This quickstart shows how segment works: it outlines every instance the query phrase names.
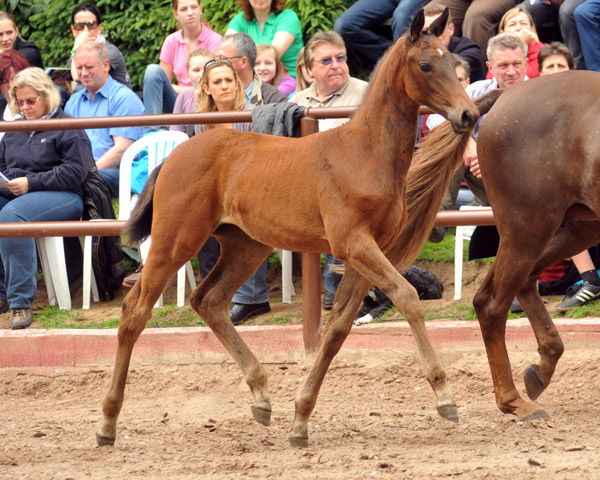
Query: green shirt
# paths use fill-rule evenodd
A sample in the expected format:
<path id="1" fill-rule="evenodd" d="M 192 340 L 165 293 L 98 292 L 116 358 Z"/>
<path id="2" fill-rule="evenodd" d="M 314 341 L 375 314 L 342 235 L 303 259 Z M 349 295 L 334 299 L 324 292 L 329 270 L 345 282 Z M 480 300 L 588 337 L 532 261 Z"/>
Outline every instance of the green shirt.
<path id="1" fill-rule="evenodd" d="M 256 18 L 249 21 L 244 18 L 243 11 L 236 15 L 231 21 L 227 28 L 240 33 L 246 33 L 254 40 L 256 44 L 271 44 L 276 33 L 280 31 L 288 32 L 294 36 L 294 41 L 282 57 L 282 62 L 288 70 L 289 75 L 296 78 L 296 63 L 298 54 L 303 46 L 303 37 L 300 22 L 296 13 L 292 10 L 288 9 L 284 9 L 281 13 L 276 14 L 272 11 L 270 16 L 265 23 L 262 32 Z"/>

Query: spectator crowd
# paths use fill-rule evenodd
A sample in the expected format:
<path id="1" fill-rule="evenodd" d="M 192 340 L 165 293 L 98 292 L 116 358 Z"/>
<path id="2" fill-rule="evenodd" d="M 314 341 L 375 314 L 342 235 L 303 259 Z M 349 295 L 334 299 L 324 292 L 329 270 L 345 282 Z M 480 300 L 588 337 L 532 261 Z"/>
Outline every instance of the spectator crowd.
<path id="1" fill-rule="evenodd" d="M 507 88 L 535 77 L 574 69 L 600 71 L 600 0 L 358 0 L 336 19 L 333 30 L 319 32 L 305 39 L 298 14 L 287 7 L 285 0 L 238 0 L 239 12 L 232 17 L 223 35 L 213 30 L 203 17 L 201 0 L 172 0 L 172 13 L 177 22 L 177 31 L 166 34 L 159 57 L 145 68 L 142 91 L 133 92 L 125 54 L 110 39 L 110 32 L 103 32 L 102 14 L 95 4 L 86 2 L 75 7 L 71 15 L 72 50 L 65 68 L 44 70 L 43 51 L 21 37 L 12 14 L 0 11 L 0 121 L 70 117 L 90 117 L 251 110 L 266 104 L 292 102 L 302 106 L 359 106 L 368 84 L 365 80 L 391 44 L 406 32 L 416 12 L 424 7 L 426 29 L 448 7 L 450 16 L 440 40 L 453 55 L 458 77 L 472 99 L 496 87 Z M 192 136 L 213 128 L 252 129 L 247 123 L 234 124 L 111 128 L 0 134 L 0 172 L 8 178 L 0 181 L 0 222 L 73 219 L 81 218 L 83 187 L 88 169 L 96 167 L 113 199 L 119 195 L 119 166 L 122 155 L 136 140 L 157 130 L 181 130 Z M 32 321 L 31 307 L 37 287 L 35 246 L 32 239 L 0 239 L 0 313 L 11 312 L 11 329 L 26 328 Z M 236 325 L 270 310 L 266 280 L 266 261 L 235 295 L 229 317 Z M 456 208 L 461 184 L 473 191 L 467 202 L 488 205 L 476 156 L 477 127 L 464 155 L 465 163 L 455 176 L 442 208 Z M 600 279 L 586 251 L 575 259 L 585 283 L 562 303 L 565 310 L 600 297 Z M 331 309 L 340 277 L 331 266 L 340 262 L 327 254 L 324 274 L 325 292 L 323 308 Z M 212 236 L 198 254 L 201 276 L 207 275 L 219 256 L 219 244 Z M 134 163 L 132 192 L 140 192 L 147 174 L 140 160 Z M 443 120 L 434 115 L 421 121 L 420 139 Z M 339 127 L 348 119 L 320 120 L 320 130 Z M 124 279 L 124 285 L 132 286 L 139 276 L 139 271 Z"/>

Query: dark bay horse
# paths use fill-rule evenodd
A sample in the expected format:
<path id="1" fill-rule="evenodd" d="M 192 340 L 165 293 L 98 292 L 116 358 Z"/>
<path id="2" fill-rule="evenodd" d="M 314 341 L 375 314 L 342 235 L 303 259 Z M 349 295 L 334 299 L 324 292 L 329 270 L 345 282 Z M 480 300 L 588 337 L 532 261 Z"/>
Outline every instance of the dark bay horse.
<path id="1" fill-rule="evenodd" d="M 547 416 L 542 408 L 521 398 L 514 385 L 505 340 L 506 319 L 513 297 L 517 296 L 532 326 L 538 343 L 539 363 L 530 365 L 525 371 L 524 378 L 527 393 L 531 400 L 536 400 L 549 384 L 564 347 L 560 337 L 538 293 L 536 281 L 540 274 L 553 263 L 578 253 L 600 241 L 600 73 L 573 71 L 538 78 L 510 88 L 502 94 L 483 121 L 478 138 L 478 156 L 486 191 L 493 209 L 500 240 L 497 256 L 486 278 L 474 298 L 474 305 L 481 327 L 493 379 L 496 403 L 502 412 L 516 415 L 519 420 L 528 420 Z"/>
<path id="2" fill-rule="evenodd" d="M 296 414 L 290 441 L 300 447 L 308 444 L 308 421 L 328 367 L 347 336 L 364 295 L 373 283 L 380 287 L 409 321 L 424 367 L 424 372 L 436 395 L 438 413 L 451 420 L 457 420 L 456 405 L 447 384 L 446 375 L 425 331 L 423 308 L 414 289 L 403 278 L 385 254 L 397 260 L 403 256 L 390 253 L 407 219 L 407 174 L 413 156 L 419 107 L 425 105 L 447 117 L 457 133 L 471 130 L 479 113 L 460 85 L 449 55 L 437 37 L 445 27 L 447 11 L 423 33 L 424 17 L 422 11 L 416 15 L 408 34 L 395 44 L 381 62 L 359 110 L 346 125 L 297 140 L 216 128 L 194 137 L 177 148 L 149 180 L 128 224 L 128 233 L 134 242 L 151 234 L 151 248 L 141 278 L 123 301 L 123 318 L 118 333 L 118 350 L 111 385 L 103 403 L 103 422 L 96 436 L 100 445 L 115 443 L 116 423 L 123 401 L 128 367 L 134 345 L 150 317 L 154 305 L 166 283 L 185 262 L 194 257 L 208 237 L 214 233 L 222 246 L 218 264 L 190 296 L 190 301 L 240 367 L 254 397 L 253 413 L 258 422 L 270 424 L 271 406 L 265 371 L 229 321 L 228 307 L 233 294 L 275 248 L 306 252 L 331 252 L 348 265 L 337 293 L 326 334 L 305 382 L 296 399 Z M 425 187 L 436 182 L 439 171 L 426 169 Z M 435 217 L 438 206 L 423 202 Z M 414 237 L 412 232 L 404 230 L 406 237 Z M 459 156 L 464 145 L 456 147 Z"/>

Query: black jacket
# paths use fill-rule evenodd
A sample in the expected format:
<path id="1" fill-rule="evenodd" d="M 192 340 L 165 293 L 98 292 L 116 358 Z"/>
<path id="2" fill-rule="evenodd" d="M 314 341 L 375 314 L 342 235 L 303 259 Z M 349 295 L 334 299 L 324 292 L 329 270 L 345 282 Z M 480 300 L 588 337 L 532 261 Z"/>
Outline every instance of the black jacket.
<path id="1" fill-rule="evenodd" d="M 487 71 L 483 63 L 481 49 L 475 42 L 467 37 L 460 37 L 452 36 L 448 48 L 450 52 L 458 55 L 469 63 L 471 70 L 471 75 L 470 79 L 471 83 L 485 79 Z"/>
<path id="2" fill-rule="evenodd" d="M 14 49 L 18 51 L 25 57 L 31 66 L 35 66 L 44 69 L 44 66 L 39 48 L 35 43 L 26 41 L 21 38 L 22 37 L 17 36 L 14 46 Z"/>
<path id="3" fill-rule="evenodd" d="M 86 178 L 89 168 L 93 163 L 93 156 L 90 142 L 84 130 L 52 130 L 33 132 L 7 132 L 0 143 L 0 170 L 10 179 L 26 176 L 28 178 L 30 191 L 72 191 L 82 196 L 82 184 Z M 52 118 L 70 118 L 60 107 L 53 113 Z M 6 187 L 0 187 L 0 195 L 9 198 L 13 197 Z"/>

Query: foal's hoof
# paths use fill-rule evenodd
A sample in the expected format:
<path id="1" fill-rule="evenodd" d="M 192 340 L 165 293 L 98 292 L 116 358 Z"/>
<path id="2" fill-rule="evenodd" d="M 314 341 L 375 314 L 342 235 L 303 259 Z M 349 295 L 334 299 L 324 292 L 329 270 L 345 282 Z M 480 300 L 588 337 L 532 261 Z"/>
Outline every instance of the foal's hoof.
<path id="1" fill-rule="evenodd" d="M 526 369 L 524 373 L 524 381 L 528 397 L 532 400 L 536 400 L 541 394 L 545 390 L 546 386 L 542 381 L 539 375 L 537 365 L 529 365 Z"/>
<path id="2" fill-rule="evenodd" d="M 445 405 L 441 406 L 438 406 L 437 409 L 438 412 L 442 417 L 455 423 L 458 423 L 458 416 L 457 409 L 456 405 Z"/>
<path id="3" fill-rule="evenodd" d="M 96 432 L 96 438 L 98 446 L 114 446 L 115 441 L 114 437 L 110 438 L 107 436 L 102 435 L 99 431 L 97 434 Z"/>
<path id="4" fill-rule="evenodd" d="M 266 426 L 270 426 L 271 414 L 271 410 L 264 409 L 259 407 L 253 406 L 252 408 L 252 412 L 255 419 L 260 423 Z"/>
<path id="5" fill-rule="evenodd" d="M 291 446 L 298 448 L 308 448 L 308 437 L 306 436 L 297 436 L 291 435 L 290 434 L 289 439 Z"/>
<path id="6" fill-rule="evenodd" d="M 550 416 L 542 409 L 529 413 L 529 414 L 519 420 L 519 421 L 524 422 L 534 421 L 544 419 L 550 419 Z"/>

